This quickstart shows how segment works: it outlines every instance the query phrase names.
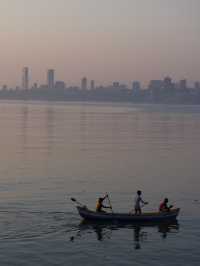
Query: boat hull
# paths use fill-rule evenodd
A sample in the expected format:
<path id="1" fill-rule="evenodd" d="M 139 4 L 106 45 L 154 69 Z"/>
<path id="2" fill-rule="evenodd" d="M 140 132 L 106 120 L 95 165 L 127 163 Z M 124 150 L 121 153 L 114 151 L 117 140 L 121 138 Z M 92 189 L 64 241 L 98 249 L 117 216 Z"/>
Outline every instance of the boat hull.
<path id="1" fill-rule="evenodd" d="M 179 208 L 171 210 L 172 211 L 166 212 L 148 213 L 144 213 L 140 215 L 129 214 L 123 213 L 113 213 L 95 212 L 90 210 L 85 207 L 80 207 L 78 206 L 77 208 L 80 216 L 85 220 L 91 221 L 108 222 L 117 222 L 124 223 L 122 222 L 131 223 L 144 223 L 161 222 L 165 222 L 169 221 L 176 220 L 177 217 L 180 211 L 180 209 Z"/>

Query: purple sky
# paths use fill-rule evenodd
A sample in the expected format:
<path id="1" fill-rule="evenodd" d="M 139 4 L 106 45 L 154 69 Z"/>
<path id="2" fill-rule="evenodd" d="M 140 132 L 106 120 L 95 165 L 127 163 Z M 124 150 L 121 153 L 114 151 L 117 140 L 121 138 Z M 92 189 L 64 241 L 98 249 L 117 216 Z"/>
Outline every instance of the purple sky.
<path id="1" fill-rule="evenodd" d="M 140 80 L 145 84 L 149 79 L 162 78 L 166 75 L 170 75 L 177 80 L 186 77 L 191 80 L 200 80 L 200 20 L 199 16 L 200 0 L 69 0 L 0 0 L 0 37 L 1 41 L 0 52 L 0 85 L 6 83 L 11 86 L 21 85 L 21 70 L 23 66 L 30 66 L 32 73 L 31 81 L 45 82 L 47 68 L 56 68 L 56 79 L 63 79 L 70 85 L 80 83 L 81 76 L 86 76 L 90 79 L 95 79 L 97 83 L 109 83 L 114 80 L 130 83 L 133 80 Z"/>

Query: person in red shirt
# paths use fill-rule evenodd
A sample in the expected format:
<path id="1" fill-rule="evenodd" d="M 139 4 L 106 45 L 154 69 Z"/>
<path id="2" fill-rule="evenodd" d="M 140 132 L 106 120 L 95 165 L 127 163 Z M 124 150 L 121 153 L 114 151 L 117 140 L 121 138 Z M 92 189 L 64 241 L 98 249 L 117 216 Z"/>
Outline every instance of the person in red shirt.
<path id="1" fill-rule="evenodd" d="M 161 212 L 167 212 L 165 211 L 169 212 L 172 207 L 173 209 L 173 205 L 168 206 L 168 200 L 169 202 L 168 198 L 165 198 L 161 204 L 160 203 L 159 210 Z"/>

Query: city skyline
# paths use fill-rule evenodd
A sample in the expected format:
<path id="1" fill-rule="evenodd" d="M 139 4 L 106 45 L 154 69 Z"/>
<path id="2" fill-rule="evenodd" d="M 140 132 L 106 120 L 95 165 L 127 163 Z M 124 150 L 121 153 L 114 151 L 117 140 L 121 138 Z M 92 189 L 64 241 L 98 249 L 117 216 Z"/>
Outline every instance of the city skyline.
<path id="1" fill-rule="evenodd" d="M 30 89 L 35 87 L 46 86 L 51 89 L 55 88 L 56 83 L 62 84 L 61 86 L 65 87 L 66 88 L 71 87 L 75 87 L 79 88 L 83 90 L 94 89 L 97 87 L 106 87 L 110 86 L 121 85 L 125 86 L 129 89 L 132 89 L 133 86 L 138 88 L 139 90 L 143 89 L 147 89 L 151 84 L 152 82 L 156 84 L 156 86 L 166 78 L 168 78 L 168 77 L 176 84 L 183 82 L 184 83 L 185 82 L 188 88 L 194 88 L 196 84 L 200 82 L 200 78 L 197 80 L 192 81 L 187 79 L 187 77 L 183 77 L 182 79 L 178 80 L 175 79 L 169 75 L 164 75 L 161 79 L 157 78 L 152 79 L 148 80 L 147 84 L 145 86 L 142 82 L 142 81 L 136 78 L 128 82 L 127 81 L 123 82 L 120 81 L 120 76 L 117 80 L 112 80 L 111 82 L 106 84 L 105 82 L 97 84 L 95 80 L 91 77 L 84 76 L 80 78 L 78 83 L 76 84 L 75 82 L 70 84 L 66 83 L 66 80 L 57 79 L 57 73 L 56 69 L 47 69 L 44 77 L 43 78 L 44 82 L 43 83 L 39 83 L 31 78 L 32 76 L 32 71 L 30 67 L 26 66 L 25 65 L 22 69 L 21 75 L 18 80 L 21 80 L 21 84 L 16 84 L 12 87 L 7 84 L 8 83 L 2 84 L 0 85 L 0 89 L 3 88 L 9 88 L 13 89 L 17 88 L 26 89 Z"/>
<path id="2" fill-rule="evenodd" d="M 162 79 L 156 79 L 150 80 L 147 87 L 142 86 L 140 80 L 133 80 L 131 86 L 119 82 L 118 80 L 104 86 L 101 84 L 96 84 L 94 79 L 89 80 L 86 76 L 82 77 L 79 84 L 75 86 L 71 86 L 64 81 L 56 79 L 56 73 L 55 69 L 48 69 L 46 73 L 46 83 L 42 85 L 34 82 L 31 86 L 30 77 L 30 70 L 28 66 L 22 68 L 22 82 L 21 86 L 16 86 L 15 88 L 11 88 L 5 85 L 0 89 L 0 99 L 15 100 L 36 100 L 59 101 L 92 101 L 129 102 L 152 103 L 166 103 L 189 104 L 200 104 L 200 81 L 197 81 L 191 86 L 186 78 L 175 82 L 170 76 L 166 76 Z"/>
<path id="3" fill-rule="evenodd" d="M 196 266 L 200 264 L 199 248 L 200 222 L 200 198 L 199 194 L 200 180 L 200 33 L 200 0 L 0 0 L 0 147 L 0 172 L 1 206 L 0 241 L 1 245 L 0 266 L 38 266 L 64 265 L 75 266 L 111 266 L 115 265 L 138 266 L 183 265 Z"/>
<path id="4" fill-rule="evenodd" d="M 33 70 L 32 79 L 39 83 L 44 83 L 44 74 L 47 66 L 58 70 L 60 80 L 66 80 L 67 84 L 77 84 L 82 76 L 91 76 L 97 83 L 106 84 L 119 78 L 122 83 L 126 81 L 130 84 L 134 77 L 145 84 L 152 78 L 161 78 L 166 75 L 173 76 L 177 81 L 185 77 L 193 81 L 198 80 L 200 67 L 199 54 L 200 40 L 199 11 L 200 4 L 199 0 L 177 0 L 173 1 L 153 0 L 127 0 L 123 1 L 115 0 L 85 0 L 83 5 L 83 0 L 41 0 L 30 1 L 20 0 L 2 0 L 0 6 L 1 23 L 0 28 L 1 45 L 0 54 L 0 78 L 1 84 L 7 83 L 11 88 L 16 84 L 22 84 L 17 71 L 25 65 L 30 65 Z"/>

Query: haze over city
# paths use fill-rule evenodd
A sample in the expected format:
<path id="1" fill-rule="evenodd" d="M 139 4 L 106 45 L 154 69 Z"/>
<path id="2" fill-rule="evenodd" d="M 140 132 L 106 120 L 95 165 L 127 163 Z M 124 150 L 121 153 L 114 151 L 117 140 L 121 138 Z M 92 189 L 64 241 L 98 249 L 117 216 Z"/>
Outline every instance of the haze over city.
<path id="1" fill-rule="evenodd" d="M 106 84 L 116 80 L 131 84 L 132 80 L 139 80 L 146 85 L 150 79 L 160 79 L 167 75 L 173 76 L 177 81 L 185 77 L 189 80 L 194 81 L 199 80 L 200 63 L 199 58 L 200 36 L 199 11 L 200 5 L 199 0 L 176 0 L 172 1 L 150 0 L 126 0 L 122 1 L 114 0 L 57 0 L 36 0 L 32 1 L 22 0 L 0 0 L 0 15 L 1 19 L 0 28 L 1 47 L 0 52 L 0 85 L 7 84 L 12 87 L 22 84 L 20 74 L 22 67 L 28 65 L 33 70 L 31 79 L 39 83 L 44 83 L 45 74 L 48 68 L 57 69 L 58 80 L 65 80 L 67 84 L 73 85 L 80 83 L 80 78 L 84 76 L 92 77 L 98 84 Z"/>
<path id="2" fill-rule="evenodd" d="M 200 0 L 0 0 L 0 178 L 0 266 L 54 266 L 122 266 L 161 266 L 200 266 L 200 192 L 200 48 Z"/>

